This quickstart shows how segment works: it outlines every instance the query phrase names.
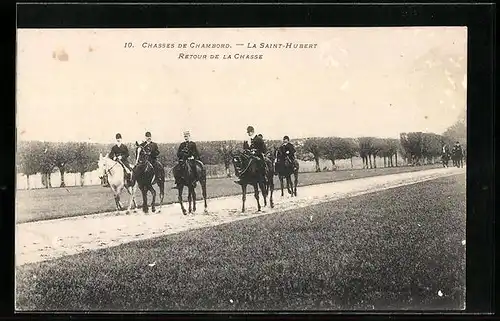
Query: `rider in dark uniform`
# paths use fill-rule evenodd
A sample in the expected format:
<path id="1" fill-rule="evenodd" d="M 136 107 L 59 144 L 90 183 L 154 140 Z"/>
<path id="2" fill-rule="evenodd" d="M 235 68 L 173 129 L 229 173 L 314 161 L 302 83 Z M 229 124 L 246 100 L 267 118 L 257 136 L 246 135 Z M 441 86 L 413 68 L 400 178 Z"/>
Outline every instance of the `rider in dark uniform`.
<path id="1" fill-rule="evenodd" d="M 184 135 L 184 139 L 185 141 L 181 143 L 178 149 L 177 153 L 178 163 L 174 166 L 173 171 L 185 161 L 188 160 L 193 160 L 203 164 L 200 159 L 200 154 L 198 150 L 197 146 L 195 142 L 190 140 L 190 132 L 185 130 Z M 178 176 L 174 175 L 175 182 L 173 183 L 175 184 L 173 188 L 176 189 L 178 182 Z"/>
<path id="2" fill-rule="evenodd" d="M 253 126 L 247 126 L 247 133 L 249 137 L 249 141 L 244 141 L 243 146 L 244 151 L 250 151 L 253 155 L 258 157 L 267 170 L 267 164 L 265 161 L 265 153 L 267 152 L 267 148 L 261 134 L 255 136 L 255 131 Z M 242 181 L 240 180 L 234 182 L 238 184 Z"/>
<path id="3" fill-rule="evenodd" d="M 124 169 L 127 181 L 128 180 L 130 180 L 132 171 L 128 158 L 129 156 L 129 152 L 127 146 L 124 144 L 122 144 L 122 137 L 120 133 L 117 133 L 115 137 L 117 143 L 112 147 L 110 152 L 108 155 L 109 158 L 114 160 L 121 164 Z"/>
<path id="4" fill-rule="evenodd" d="M 284 136 L 283 140 L 283 144 L 279 147 L 279 150 L 282 157 L 288 156 L 289 157 L 291 162 L 294 163 L 295 161 L 295 155 L 296 151 L 295 147 L 291 144 L 289 140 L 289 136 Z"/>
<path id="5" fill-rule="evenodd" d="M 151 134 L 150 132 L 146 132 L 145 135 L 145 139 L 140 145 L 143 149 L 145 154 L 146 154 L 149 161 L 153 166 L 154 170 L 157 175 L 159 175 L 160 171 L 160 170 L 163 166 L 157 159 L 160 153 L 158 147 L 156 143 L 152 141 Z"/>
<path id="6" fill-rule="evenodd" d="M 453 154 L 460 152 L 462 152 L 462 148 L 459 142 L 457 140 L 456 142 L 452 149 L 452 153 L 455 153 Z"/>

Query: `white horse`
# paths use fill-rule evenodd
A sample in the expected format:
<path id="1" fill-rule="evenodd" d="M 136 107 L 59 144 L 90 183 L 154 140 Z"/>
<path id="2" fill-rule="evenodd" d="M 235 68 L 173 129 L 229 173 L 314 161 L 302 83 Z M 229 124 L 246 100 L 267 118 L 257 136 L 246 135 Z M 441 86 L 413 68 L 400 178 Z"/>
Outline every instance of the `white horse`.
<path id="1" fill-rule="evenodd" d="M 128 214 L 134 204 L 134 210 L 137 206 L 135 199 L 135 190 L 132 186 L 126 187 L 125 184 L 125 176 L 123 167 L 117 162 L 113 160 L 106 156 L 103 157 L 100 153 L 98 163 L 99 177 L 102 179 L 106 174 L 108 177 L 108 181 L 111 188 L 114 194 L 114 198 L 116 203 L 116 208 L 118 212 L 124 209 L 120 201 L 120 195 L 124 188 L 131 196 L 127 212 Z"/>

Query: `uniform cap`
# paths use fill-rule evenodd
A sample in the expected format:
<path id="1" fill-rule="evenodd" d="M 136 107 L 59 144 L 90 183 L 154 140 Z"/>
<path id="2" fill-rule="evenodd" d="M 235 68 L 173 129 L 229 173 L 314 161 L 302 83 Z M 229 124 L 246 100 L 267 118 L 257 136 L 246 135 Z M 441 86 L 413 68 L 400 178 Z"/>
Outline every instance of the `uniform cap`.
<path id="1" fill-rule="evenodd" d="M 149 131 L 145 133 L 146 138 L 147 137 L 151 137 L 151 133 Z"/>
<path id="2" fill-rule="evenodd" d="M 255 129 L 251 126 L 248 126 L 247 128 L 247 132 L 253 132 L 254 130 Z"/>
<path id="3" fill-rule="evenodd" d="M 283 140 L 289 140 L 289 136 L 285 136 L 284 135 Z"/>
<path id="4" fill-rule="evenodd" d="M 184 136 L 189 135 L 190 135 L 190 131 L 188 130 L 184 131 L 183 134 Z"/>
<path id="5" fill-rule="evenodd" d="M 120 133 L 117 133 L 115 137 L 117 139 L 121 139 L 122 137 Z"/>

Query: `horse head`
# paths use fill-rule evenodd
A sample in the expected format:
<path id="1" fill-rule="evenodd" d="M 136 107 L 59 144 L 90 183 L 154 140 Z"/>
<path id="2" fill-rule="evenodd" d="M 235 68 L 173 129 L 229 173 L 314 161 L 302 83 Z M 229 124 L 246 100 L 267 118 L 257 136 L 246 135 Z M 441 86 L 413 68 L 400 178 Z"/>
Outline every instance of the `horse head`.
<path id="1" fill-rule="evenodd" d="M 135 149 L 136 155 L 136 164 L 144 164 L 147 160 L 147 156 L 145 152 L 143 147 L 141 146 L 136 142 L 136 151 Z"/>
<path id="2" fill-rule="evenodd" d="M 234 150 L 236 151 L 231 152 L 231 157 L 233 165 L 234 165 L 236 176 L 239 176 L 241 173 L 245 168 L 248 163 L 248 157 L 242 152 L 238 150 Z"/>
<path id="3" fill-rule="evenodd" d="M 109 168 L 109 160 L 112 160 L 107 157 L 107 155 L 103 157 L 102 153 L 99 154 L 98 167 L 98 178 L 102 180 L 107 173 L 107 172 Z"/>

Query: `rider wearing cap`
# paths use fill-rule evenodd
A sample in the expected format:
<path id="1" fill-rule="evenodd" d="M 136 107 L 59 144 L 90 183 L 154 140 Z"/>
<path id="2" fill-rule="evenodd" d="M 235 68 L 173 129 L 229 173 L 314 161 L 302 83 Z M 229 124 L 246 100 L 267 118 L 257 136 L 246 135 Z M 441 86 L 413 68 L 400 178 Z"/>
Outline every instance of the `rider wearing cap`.
<path id="1" fill-rule="evenodd" d="M 180 145 L 177 152 L 178 163 L 174 166 L 173 171 L 183 162 L 187 160 L 193 160 L 197 161 L 203 165 L 200 159 L 200 154 L 197 147 L 196 143 L 190 139 L 190 131 L 184 131 L 183 135 L 185 140 Z M 174 175 L 175 182 L 173 183 L 175 184 L 173 188 L 177 188 L 178 180 L 177 176 Z"/>
<path id="2" fill-rule="evenodd" d="M 460 141 L 456 141 L 452 149 L 453 154 L 454 153 L 458 151 L 462 151 L 462 148 L 459 142 Z"/>
<path id="3" fill-rule="evenodd" d="M 117 133 L 115 137 L 116 139 L 116 144 L 112 147 L 110 152 L 108 155 L 109 158 L 114 160 L 118 162 L 124 169 L 126 176 L 127 180 L 129 180 L 131 176 L 132 170 L 128 159 L 129 155 L 128 147 L 124 144 L 122 144 L 122 137 L 120 133 Z"/>
<path id="4" fill-rule="evenodd" d="M 247 127 L 248 140 L 245 140 L 243 144 L 243 149 L 246 151 L 251 151 L 253 155 L 257 156 L 261 160 L 265 167 L 267 172 L 267 164 L 265 160 L 265 153 L 267 152 L 267 148 L 261 134 L 255 136 L 255 131 L 252 125 Z M 241 179 L 235 182 L 240 184 Z"/>
<path id="5" fill-rule="evenodd" d="M 154 166 L 159 164 L 157 159 L 160 153 L 158 147 L 156 143 L 152 141 L 151 134 L 150 132 L 146 132 L 145 135 L 145 140 L 140 144 L 152 165 Z"/>
<path id="6" fill-rule="evenodd" d="M 284 136 L 283 139 L 283 144 L 279 147 L 280 155 L 282 155 L 282 157 L 288 156 L 289 157 L 291 162 L 294 163 L 295 159 L 295 155 L 296 151 L 294 147 L 290 142 L 289 136 Z"/>

